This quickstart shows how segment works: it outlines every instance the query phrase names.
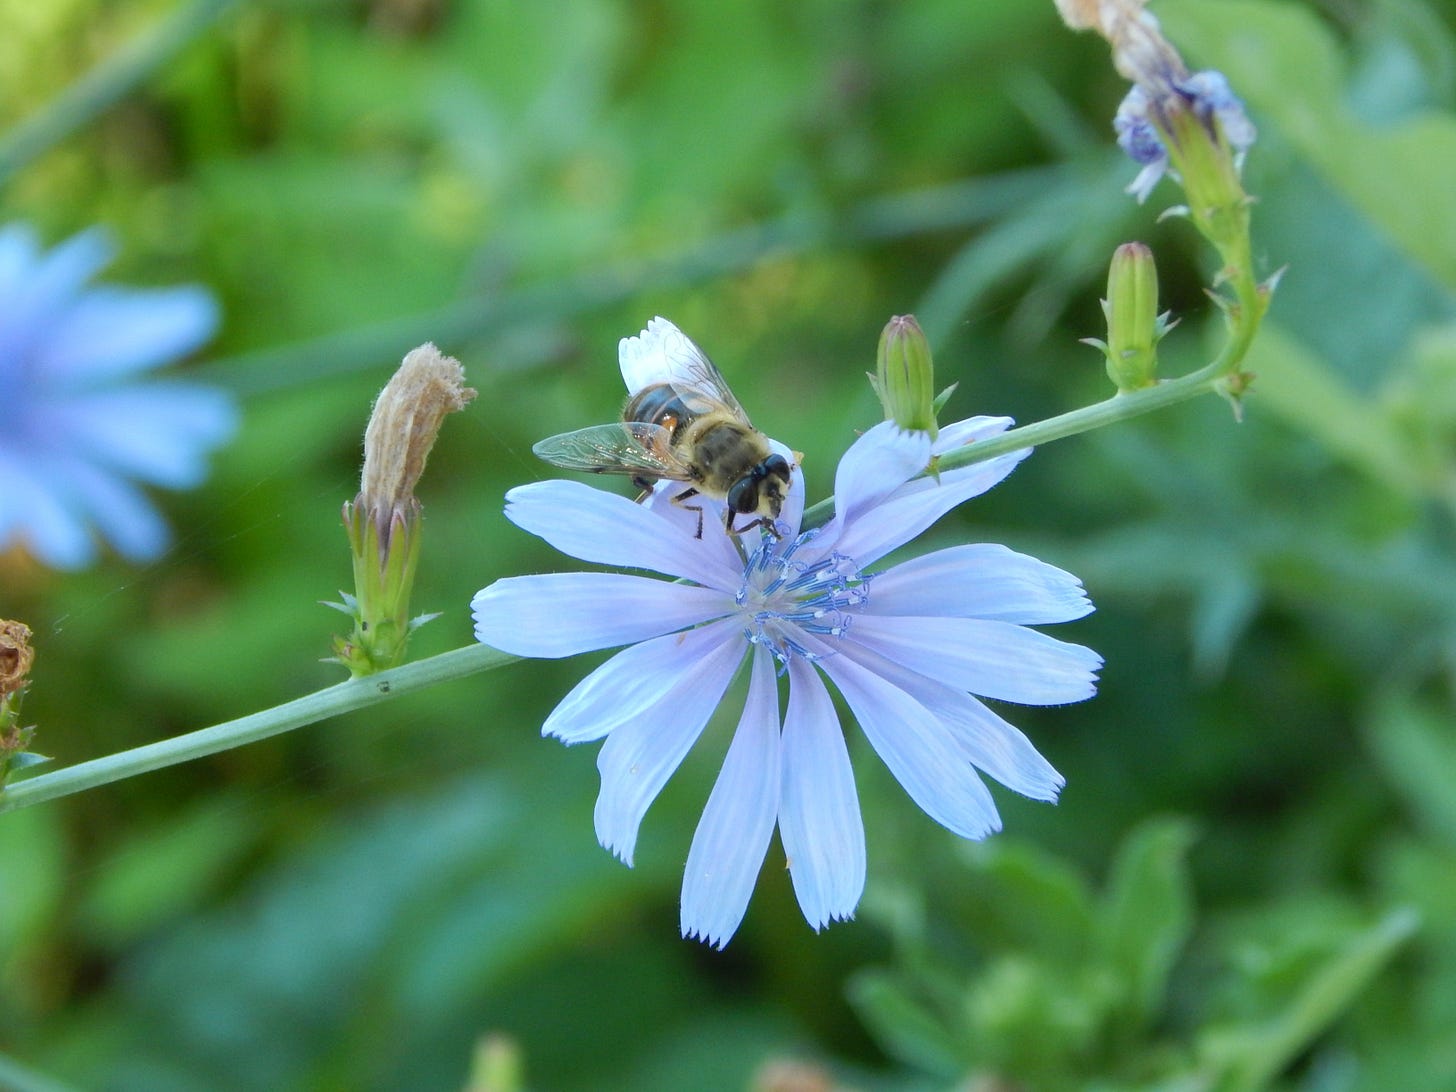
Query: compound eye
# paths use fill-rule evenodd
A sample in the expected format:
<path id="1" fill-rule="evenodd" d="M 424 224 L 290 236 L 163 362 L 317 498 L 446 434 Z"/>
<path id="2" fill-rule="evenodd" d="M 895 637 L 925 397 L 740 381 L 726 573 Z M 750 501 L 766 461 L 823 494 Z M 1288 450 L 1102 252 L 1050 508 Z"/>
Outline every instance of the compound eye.
<path id="1" fill-rule="evenodd" d="M 753 478 L 746 477 L 741 479 L 729 490 L 726 500 L 729 509 L 737 513 L 753 513 L 758 507 L 758 488 L 757 483 Z"/>
<path id="2" fill-rule="evenodd" d="M 785 458 L 781 455 L 774 453 L 762 464 L 765 474 L 781 477 L 787 482 L 791 476 L 790 468 Z"/>

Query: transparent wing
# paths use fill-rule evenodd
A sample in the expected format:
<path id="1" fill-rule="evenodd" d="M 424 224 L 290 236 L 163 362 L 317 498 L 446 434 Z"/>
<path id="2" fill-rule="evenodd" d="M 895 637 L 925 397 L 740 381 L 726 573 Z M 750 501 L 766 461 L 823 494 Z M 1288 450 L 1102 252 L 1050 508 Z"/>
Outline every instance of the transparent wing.
<path id="1" fill-rule="evenodd" d="M 664 348 L 672 365 L 669 382 L 689 410 L 697 415 L 727 409 L 745 424 L 750 424 L 748 417 L 717 368 L 697 345 L 679 331 L 678 337 L 665 340 Z"/>
<path id="2" fill-rule="evenodd" d="M 594 473 L 618 474 L 684 481 L 692 479 L 691 472 L 669 447 L 670 431 L 659 424 L 643 422 L 618 422 L 590 427 L 550 437 L 533 445 L 533 452 L 544 461 L 561 468 Z"/>
<path id="3" fill-rule="evenodd" d="M 654 383 L 665 383 L 672 387 L 694 415 L 727 410 L 745 423 L 749 423 L 745 412 L 717 368 L 700 348 L 670 321 L 657 316 L 635 337 L 622 339 L 619 348 L 623 374 L 632 395 Z"/>

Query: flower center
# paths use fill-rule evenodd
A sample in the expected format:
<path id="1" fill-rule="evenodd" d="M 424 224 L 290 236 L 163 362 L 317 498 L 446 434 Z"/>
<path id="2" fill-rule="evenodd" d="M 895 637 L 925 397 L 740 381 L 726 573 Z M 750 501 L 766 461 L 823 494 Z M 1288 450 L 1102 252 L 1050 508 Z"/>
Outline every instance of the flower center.
<path id="1" fill-rule="evenodd" d="M 805 646 L 801 636 L 811 634 L 837 639 L 848 630 L 854 614 L 867 602 L 871 574 L 862 573 L 854 559 L 837 551 L 810 561 L 796 556 L 819 532 L 813 528 L 784 547 L 767 536 L 747 559 L 743 583 L 734 598 L 745 624 L 744 634 L 748 642 L 768 647 L 782 667 L 795 654 L 813 663 L 824 655 Z"/>

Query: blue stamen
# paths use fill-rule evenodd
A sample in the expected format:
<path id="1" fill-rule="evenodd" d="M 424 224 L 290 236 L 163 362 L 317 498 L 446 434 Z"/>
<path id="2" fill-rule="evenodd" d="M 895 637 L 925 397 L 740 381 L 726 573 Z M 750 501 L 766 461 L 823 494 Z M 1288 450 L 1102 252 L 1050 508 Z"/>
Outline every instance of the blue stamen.
<path id="1" fill-rule="evenodd" d="M 868 603 L 870 574 L 862 573 L 854 559 L 837 551 L 813 562 L 794 556 L 819 533 L 815 529 L 786 544 L 765 541 L 746 560 L 744 582 L 733 599 L 745 616 L 745 640 L 771 650 L 783 675 L 790 656 L 798 656 L 811 663 L 821 660 L 826 653 L 812 651 L 796 634 L 812 634 L 836 640 L 845 636 L 852 622 L 852 615 Z"/>

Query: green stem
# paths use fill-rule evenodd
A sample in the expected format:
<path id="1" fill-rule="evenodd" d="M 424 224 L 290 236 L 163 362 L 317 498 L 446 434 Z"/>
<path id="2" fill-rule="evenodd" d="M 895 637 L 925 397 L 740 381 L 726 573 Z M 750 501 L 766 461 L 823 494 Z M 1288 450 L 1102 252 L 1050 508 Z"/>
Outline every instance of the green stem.
<path id="1" fill-rule="evenodd" d="M 0 185 L 24 166 L 121 99 L 182 48 L 208 29 L 237 0 L 194 0 L 121 49 L 61 93 L 41 111 L 12 128 L 0 141 Z"/>
<path id="2" fill-rule="evenodd" d="M 445 681 L 504 666 L 519 658 L 478 643 L 363 678 L 352 679 L 269 709 L 197 731 L 91 760 L 31 778 L 0 790 L 0 813 L 33 805 L 137 775 L 231 749 Z"/>
<path id="3" fill-rule="evenodd" d="M 1121 392 L 1106 400 L 969 444 L 940 456 L 937 470 L 944 472 L 986 461 L 1009 452 L 1026 449 L 1116 423 L 1173 405 L 1212 391 L 1231 368 L 1221 358 L 1190 374 L 1131 392 Z M 832 496 L 805 509 L 801 528 L 806 529 L 826 524 L 835 510 Z"/>
<path id="4" fill-rule="evenodd" d="M 249 743 L 444 681 L 503 666 L 519 658 L 478 643 L 370 676 L 355 678 L 284 704 L 218 725 L 37 776 L 0 790 L 0 814 Z M 1253 276 L 1246 237 L 1231 264 L 1235 301 L 1227 308 L 1229 338 L 1215 360 L 1190 374 L 1134 391 L 1120 392 L 1107 400 L 964 446 L 940 457 L 939 470 L 948 471 L 1136 417 L 1219 389 L 1219 385 L 1235 376 L 1267 309 L 1269 292 Z M 802 526 L 806 529 L 822 525 L 833 515 L 833 496 L 805 510 Z M 762 247 L 763 239 L 744 240 L 749 253 Z"/>
<path id="5" fill-rule="evenodd" d="M 350 680 L 284 704 L 222 724 L 27 779 L 0 792 L 0 814 L 260 740 L 440 682 L 503 666 L 519 658 L 483 645 L 471 645 L 370 676 Z M 1118 394 L 1108 400 L 977 442 L 941 457 L 941 470 L 954 469 L 1151 412 L 1211 391 L 1230 366 L 1221 358 L 1194 373 L 1134 392 Z M 832 496 L 805 511 L 804 528 L 818 526 L 831 518 L 834 500 Z"/>
<path id="6" fill-rule="evenodd" d="M 263 739 L 434 684 L 502 666 L 519 658 L 483 645 L 472 645 L 373 675 L 350 680 L 284 704 L 222 724 L 37 776 L 0 790 L 0 814 Z M 1219 382 L 1235 372 L 1260 322 L 1267 299 L 1250 277 L 1240 276 L 1236 291 L 1241 305 L 1234 314 L 1228 343 L 1214 361 L 1190 374 L 1135 391 L 1118 393 L 1107 400 L 964 446 L 941 457 L 940 470 L 947 471 L 1133 418 L 1214 391 Z M 833 514 L 833 496 L 804 511 L 804 529 L 825 524 Z"/>

